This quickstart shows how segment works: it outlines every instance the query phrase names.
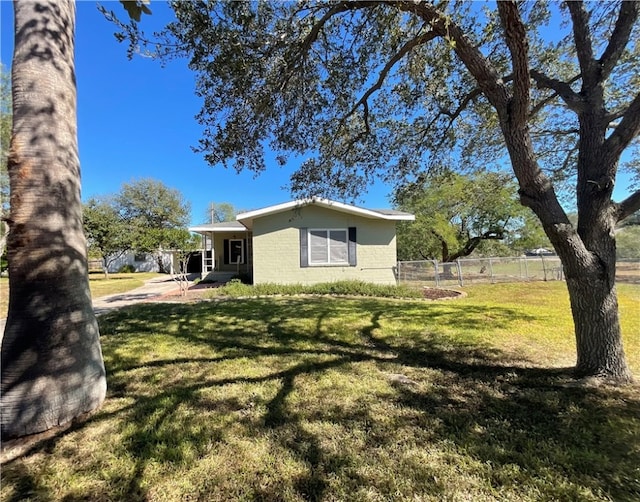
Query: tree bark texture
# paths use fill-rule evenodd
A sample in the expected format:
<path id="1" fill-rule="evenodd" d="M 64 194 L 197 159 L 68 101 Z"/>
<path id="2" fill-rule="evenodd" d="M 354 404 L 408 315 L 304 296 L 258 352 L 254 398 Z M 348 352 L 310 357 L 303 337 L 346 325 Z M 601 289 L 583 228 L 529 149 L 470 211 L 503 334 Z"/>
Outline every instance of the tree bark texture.
<path id="1" fill-rule="evenodd" d="M 580 376 L 602 377 L 621 382 L 631 381 L 632 377 L 624 355 L 615 284 L 615 264 L 616 254 L 614 228 L 616 221 L 615 206 L 611 199 L 619 156 L 606 155 L 605 137 L 607 125 L 603 83 L 595 77 L 594 62 L 587 25 L 581 5 L 573 2 L 570 7 L 574 21 L 574 36 L 582 72 L 582 92 L 565 101 L 573 106 L 580 122 L 577 190 L 578 222 L 577 229 L 570 223 L 557 198 L 550 180 L 540 170 L 532 144 L 526 115 L 518 112 L 529 107 L 529 71 L 527 66 L 528 48 L 516 2 L 503 2 L 498 5 L 512 59 L 514 74 L 513 94 L 506 106 L 496 106 L 513 168 L 520 185 L 521 201 L 536 213 L 563 264 L 569 293 L 575 330 L 577 353 L 576 373 Z"/>
<path id="2" fill-rule="evenodd" d="M 15 46 L 12 73 L 13 95 L 13 127 L 9 162 L 10 204 L 8 248 L 10 287 L 9 311 L 1 349 L 1 421 L 3 438 L 17 437 L 40 432 L 65 423 L 100 406 L 106 394 L 106 380 L 97 324 L 90 297 L 85 237 L 83 232 L 77 133 L 74 49 L 75 3 L 69 0 L 32 1 L 18 0 L 15 4 Z"/>

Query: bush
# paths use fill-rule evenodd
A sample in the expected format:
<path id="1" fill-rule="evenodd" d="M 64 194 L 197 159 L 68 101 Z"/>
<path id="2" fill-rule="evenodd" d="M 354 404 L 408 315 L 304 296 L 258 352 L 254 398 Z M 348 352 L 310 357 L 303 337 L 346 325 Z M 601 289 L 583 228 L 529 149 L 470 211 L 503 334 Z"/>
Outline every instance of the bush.
<path id="1" fill-rule="evenodd" d="M 254 291 L 252 286 L 245 284 L 243 284 L 241 280 L 237 278 L 229 280 L 225 285 L 218 289 L 218 292 L 224 295 L 235 297 L 247 296 L 251 296 L 256 294 Z"/>
<path id="2" fill-rule="evenodd" d="M 133 265 L 129 264 L 125 264 L 118 269 L 118 273 L 134 273 L 136 272 L 136 268 Z"/>
<path id="3" fill-rule="evenodd" d="M 251 276 L 247 273 L 243 272 L 244 273 L 239 273 L 234 275 L 231 279 L 232 280 L 239 280 L 241 283 L 246 284 L 252 284 Z"/>
<path id="4" fill-rule="evenodd" d="M 238 277 L 231 280 L 225 285 L 217 290 L 218 294 L 235 297 L 247 296 L 289 295 L 306 294 L 329 295 L 362 296 L 396 298 L 421 298 L 422 294 L 420 290 L 403 285 L 381 285 L 357 281 L 341 281 L 316 284 L 312 285 L 263 283 L 251 286 L 242 282 Z"/>

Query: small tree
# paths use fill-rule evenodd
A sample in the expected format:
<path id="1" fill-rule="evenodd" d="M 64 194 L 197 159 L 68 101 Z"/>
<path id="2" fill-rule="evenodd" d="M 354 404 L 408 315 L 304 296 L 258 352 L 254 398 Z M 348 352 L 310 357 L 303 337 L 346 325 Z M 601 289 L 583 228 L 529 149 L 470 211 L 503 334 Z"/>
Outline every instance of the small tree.
<path id="1" fill-rule="evenodd" d="M 160 272 L 168 272 L 162 258 L 163 250 L 172 249 L 176 230 L 183 229 L 187 226 L 190 212 L 190 207 L 178 190 L 166 187 L 162 182 L 151 179 L 142 179 L 129 183 L 125 183 L 116 197 L 116 201 L 123 219 L 127 224 L 130 230 L 132 238 L 132 247 L 137 251 L 155 254 Z"/>
<path id="2" fill-rule="evenodd" d="M 173 278 L 179 285 L 182 296 L 186 295 L 188 288 L 188 264 L 191 257 L 200 247 L 200 238 L 192 234 L 186 230 L 177 229 L 171 232 L 173 252 L 177 262 L 177 274 L 174 270 Z"/>
<path id="3" fill-rule="evenodd" d="M 398 252 L 400 259 L 439 259 L 446 263 L 470 255 L 485 240 L 504 240 L 509 232 L 521 226 L 526 209 L 517 201 L 517 187 L 505 173 L 479 172 L 471 175 L 448 173 L 426 177 L 421 181 L 405 185 L 396 191 L 394 198 L 395 205 L 416 215 L 416 220 L 398 227 Z"/>
<path id="4" fill-rule="evenodd" d="M 84 206 L 83 217 L 84 230 L 88 240 L 89 247 L 98 251 L 101 255 L 104 274 L 107 279 L 110 264 L 132 248 L 132 237 L 128 226 L 115 203 L 113 196 L 103 198 L 90 198 Z"/>

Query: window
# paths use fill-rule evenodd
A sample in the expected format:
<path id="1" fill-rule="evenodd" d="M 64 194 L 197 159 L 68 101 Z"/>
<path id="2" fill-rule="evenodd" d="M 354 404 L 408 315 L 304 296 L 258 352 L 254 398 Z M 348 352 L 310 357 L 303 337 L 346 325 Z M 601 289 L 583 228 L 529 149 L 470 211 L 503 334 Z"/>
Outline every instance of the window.
<path id="1" fill-rule="evenodd" d="M 347 229 L 324 230 L 313 229 L 309 231 L 309 264 L 313 265 L 318 264 L 348 264 Z"/>
<path id="2" fill-rule="evenodd" d="M 301 267 L 325 265 L 341 265 L 356 266 L 356 230 L 354 226 L 347 229 L 314 229 L 300 228 L 300 253 Z"/>

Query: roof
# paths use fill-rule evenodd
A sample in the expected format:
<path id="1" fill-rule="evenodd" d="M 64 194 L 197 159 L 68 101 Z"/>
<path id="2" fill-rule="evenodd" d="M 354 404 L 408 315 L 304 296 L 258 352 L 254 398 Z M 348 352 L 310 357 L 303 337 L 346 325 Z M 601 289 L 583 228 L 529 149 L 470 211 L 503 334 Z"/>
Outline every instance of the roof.
<path id="1" fill-rule="evenodd" d="M 413 214 L 401 211 L 389 209 L 367 209 L 331 200 L 318 197 L 311 197 L 313 198 L 301 199 L 292 201 L 238 214 L 236 220 L 249 229 L 252 229 L 254 219 L 261 217 L 311 205 L 315 205 L 326 208 L 345 213 L 373 219 L 377 219 L 397 221 L 412 221 L 416 219 Z"/>
<path id="2" fill-rule="evenodd" d="M 200 233 L 207 232 L 240 232 L 247 231 L 247 228 L 241 223 L 237 221 L 230 221 L 228 222 L 222 222 L 206 224 L 196 225 L 198 226 L 189 227 L 188 231 Z"/>

